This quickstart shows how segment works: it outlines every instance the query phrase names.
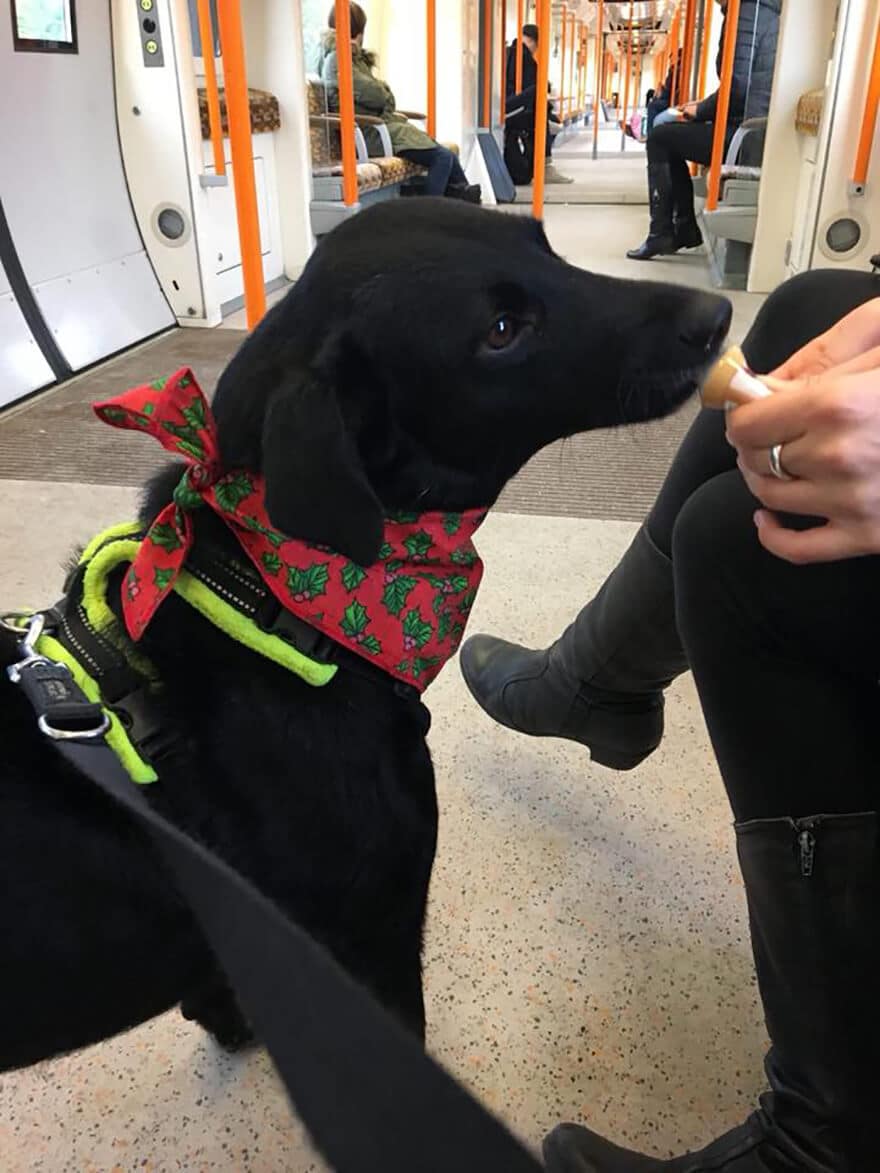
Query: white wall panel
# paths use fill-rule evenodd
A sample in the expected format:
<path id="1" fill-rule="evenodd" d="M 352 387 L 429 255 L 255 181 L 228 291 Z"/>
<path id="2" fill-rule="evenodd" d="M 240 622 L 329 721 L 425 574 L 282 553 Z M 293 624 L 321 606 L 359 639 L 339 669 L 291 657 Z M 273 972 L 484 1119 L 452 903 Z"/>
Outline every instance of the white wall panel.
<path id="1" fill-rule="evenodd" d="M 8 283 L 0 268 L 0 285 L 6 285 L 6 290 L 0 293 L 0 408 L 25 395 L 53 382 L 54 375 L 33 338 L 14 296 L 8 289 Z"/>
<path id="2" fill-rule="evenodd" d="M 34 291 L 43 316 L 52 331 L 61 350 L 73 368 L 78 369 L 95 362 L 107 355 L 131 345 L 173 323 L 173 319 L 164 300 L 156 297 L 155 274 L 142 250 L 133 255 L 51 280 L 35 287 Z"/>
<path id="3" fill-rule="evenodd" d="M 74 338 L 74 331 L 59 332 L 74 348 L 65 356 L 75 369 L 81 364 L 78 355 L 89 353 L 91 362 L 174 321 L 155 279 L 132 259 L 144 249 L 132 213 L 120 157 L 116 123 L 108 0 L 81 0 L 77 6 L 79 49 L 78 54 L 14 53 L 12 48 L 10 19 L 0 19 L 0 158 L 3 162 L 3 200 L 10 231 L 29 285 L 47 290 L 54 313 L 53 328 L 74 320 L 90 324 L 87 339 Z M 131 305 L 132 267 L 137 270 L 140 305 Z M 77 303 L 63 308 L 60 294 L 76 287 Z M 118 302 L 119 312 L 107 311 Z"/>

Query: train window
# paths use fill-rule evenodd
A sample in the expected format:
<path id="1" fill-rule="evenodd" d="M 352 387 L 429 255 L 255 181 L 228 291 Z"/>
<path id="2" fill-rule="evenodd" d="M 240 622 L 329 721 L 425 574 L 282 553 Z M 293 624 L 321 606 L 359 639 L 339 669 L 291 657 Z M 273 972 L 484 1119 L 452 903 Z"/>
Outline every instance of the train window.
<path id="1" fill-rule="evenodd" d="M 18 52 L 43 52 L 78 53 L 75 8 L 75 0 L 10 0 L 11 6 L 14 50 Z"/>

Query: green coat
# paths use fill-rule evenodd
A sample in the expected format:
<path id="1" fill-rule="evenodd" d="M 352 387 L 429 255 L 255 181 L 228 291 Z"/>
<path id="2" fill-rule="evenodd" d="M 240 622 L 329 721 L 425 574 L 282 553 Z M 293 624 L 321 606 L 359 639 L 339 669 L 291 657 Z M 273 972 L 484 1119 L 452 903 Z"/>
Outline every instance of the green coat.
<path id="1" fill-rule="evenodd" d="M 403 150 L 425 150 L 434 148 L 438 143 L 396 110 L 395 96 L 387 84 L 374 75 L 371 58 L 360 46 L 354 45 L 352 54 L 354 101 L 356 112 L 381 118 L 387 124 L 394 154 L 398 154 Z M 338 111 L 338 63 L 335 32 L 329 31 L 323 35 L 317 66 L 317 71 L 326 88 L 330 111 Z M 384 154 L 378 132 L 370 127 L 363 127 L 369 153 L 374 156 Z"/>

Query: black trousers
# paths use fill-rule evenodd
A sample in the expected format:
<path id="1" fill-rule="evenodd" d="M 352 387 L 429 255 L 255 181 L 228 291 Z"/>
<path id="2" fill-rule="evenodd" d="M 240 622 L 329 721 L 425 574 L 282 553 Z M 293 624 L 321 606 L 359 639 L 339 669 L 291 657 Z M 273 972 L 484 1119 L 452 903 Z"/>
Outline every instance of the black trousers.
<path id="1" fill-rule="evenodd" d="M 693 189 L 688 162 L 708 164 L 711 160 L 714 131 L 714 124 L 702 122 L 665 123 L 652 128 L 647 140 L 646 149 L 648 164 L 668 164 L 670 168 L 673 210 L 676 220 L 687 222 L 695 218 Z"/>
<path id="2" fill-rule="evenodd" d="M 734 450 L 726 443 L 723 412 L 702 411 L 684 439 L 646 524 L 655 543 L 673 558 L 677 624 L 695 678 L 708 727 L 736 820 L 877 810 L 880 771 L 880 556 L 796 567 L 769 554 L 759 544 L 752 518 L 756 505 L 736 467 Z M 869 273 L 834 271 L 811 272 L 784 284 L 768 298 L 743 346 L 752 369 L 766 373 L 862 302 L 880 295 L 880 279 Z"/>

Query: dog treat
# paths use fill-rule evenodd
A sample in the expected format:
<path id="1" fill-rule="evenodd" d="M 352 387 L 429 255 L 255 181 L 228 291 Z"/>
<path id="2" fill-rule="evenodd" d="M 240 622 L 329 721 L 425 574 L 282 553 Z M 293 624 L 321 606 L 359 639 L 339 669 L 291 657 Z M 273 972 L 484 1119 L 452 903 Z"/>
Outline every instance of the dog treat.
<path id="1" fill-rule="evenodd" d="M 734 407 L 771 394 L 769 388 L 750 372 L 743 351 L 738 347 L 732 347 L 712 368 L 705 379 L 702 390 L 702 402 L 705 407 L 723 409 Z"/>

